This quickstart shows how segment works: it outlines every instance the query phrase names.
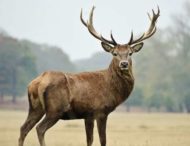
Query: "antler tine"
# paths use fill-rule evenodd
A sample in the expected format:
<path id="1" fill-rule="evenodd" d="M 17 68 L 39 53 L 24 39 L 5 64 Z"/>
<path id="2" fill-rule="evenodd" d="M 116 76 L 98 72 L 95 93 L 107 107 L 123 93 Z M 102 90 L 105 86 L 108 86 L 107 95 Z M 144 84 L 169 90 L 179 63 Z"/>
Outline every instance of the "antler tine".
<path id="1" fill-rule="evenodd" d="M 129 42 L 126 44 L 131 44 L 133 41 L 133 31 L 131 31 L 131 36 Z"/>
<path id="2" fill-rule="evenodd" d="M 157 6 L 158 12 L 156 13 L 160 15 L 160 9 L 158 5 Z"/>
<path id="3" fill-rule="evenodd" d="M 114 38 L 112 33 L 111 31 L 110 36 L 112 40 L 110 40 L 112 41 L 108 40 L 102 36 L 101 37 L 103 41 L 104 39 L 104 41 L 109 43 L 110 44 L 115 45 L 113 46 L 117 45 L 117 43 Z"/>
<path id="4" fill-rule="evenodd" d="M 93 26 L 93 12 L 95 8 L 94 5 L 91 11 L 89 16 L 89 20 L 86 22 L 84 21 L 82 13 L 82 9 L 81 8 L 80 19 L 82 23 L 83 23 L 86 28 L 87 26 L 87 28 L 92 35 L 96 38 L 100 40 L 101 40 L 101 35 L 98 34 L 95 30 Z"/>
<path id="5" fill-rule="evenodd" d="M 82 8 L 81 11 L 80 18 L 82 23 L 86 26 L 88 30 L 93 36 L 99 40 L 109 44 L 116 45 L 117 45 L 116 41 L 114 39 L 112 33 L 111 36 L 112 41 L 105 39 L 101 34 L 97 33 L 97 32 L 94 27 L 93 24 L 93 13 L 95 8 L 94 5 L 90 12 L 89 19 L 87 22 L 84 21 L 82 17 Z"/>
<path id="6" fill-rule="evenodd" d="M 133 32 L 132 30 L 131 35 L 129 42 L 126 44 L 130 45 L 140 41 L 144 36 L 145 34 L 144 32 L 139 38 L 134 41 L 133 39 L 134 35 L 133 37 Z"/>
<path id="7" fill-rule="evenodd" d="M 150 22 L 151 21 L 151 17 L 149 13 L 147 11 L 147 14 L 149 18 Z"/>
<path id="8" fill-rule="evenodd" d="M 80 14 L 80 19 L 83 24 L 87 27 L 87 23 L 83 20 L 82 8 Z"/>
<path id="9" fill-rule="evenodd" d="M 150 15 L 147 15 L 150 17 L 151 23 L 151 24 L 147 32 L 145 34 L 144 32 L 144 37 L 141 39 L 144 40 L 152 36 L 156 31 L 156 25 L 155 25 L 157 20 L 160 15 L 160 10 L 158 6 L 158 11 L 156 14 L 153 9 L 152 11 L 153 15 L 151 19 Z"/>
<path id="10" fill-rule="evenodd" d="M 130 45 L 135 44 L 141 42 L 146 39 L 150 38 L 156 31 L 157 30 L 156 27 L 156 22 L 158 18 L 160 15 L 160 10 L 158 5 L 158 10 L 156 14 L 153 9 L 152 12 L 152 16 L 153 14 L 152 18 L 148 12 L 148 16 L 151 22 L 149 28 L 147 32 L 143 33 L 143 35 L 137 39 L 135 40 L 133 40 L 133 35 L 132 37 L 133 33 L 131 33 L 131 37 L 129 42 L 128 44 Z"/>
<path id="11" fill-rule="evenodd" d="M 102 41 L 101 36 L 101 35 L 97 33 L 93 25 L 93 13 L 95 8 L 94 5 L 90 13 L 89 18 L 89 23 L 87 23 L 87 27 L 90 33 L 96 38 Z"/>
<path id="12" fill-rule="evenodd" d="M 117 43 L 113 36 L 112 32 L 112 30 L 110 35 L 112 40 L 115 45 L 117 45 Z"/>
<path id="13" fill-rule="evenodd" d="M 154 17 L 155 13 L 153 9 L 152 10 L 153 15 Z"/>

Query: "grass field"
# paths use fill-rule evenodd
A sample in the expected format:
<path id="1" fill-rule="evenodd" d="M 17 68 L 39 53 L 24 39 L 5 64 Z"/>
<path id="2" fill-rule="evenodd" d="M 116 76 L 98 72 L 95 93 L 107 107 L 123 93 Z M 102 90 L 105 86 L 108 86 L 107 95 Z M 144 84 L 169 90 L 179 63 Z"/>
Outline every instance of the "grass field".
<path id="1" fill-rule="evenodd" d="M 190 146 L 190 115 L 184 114 L 150 114 L 122 113 L 115 113 L 110 115 L 108 120 L 107 135 L 107 146 Z M 85 134 L 83 120 L 77 120 L 73 121 L 60 121 L 52 128 L 46 133 L 46 140 L 47 146 L 85 146 L 86 144 Z M 17 141 L 19 134 L 19 129 L 26 117 L 27 113 L 19 111 L 0 111 L 0 146 L 17 146 Z M 25 142 L 25 146 L 38 146 L 37 136 L 34 128 L 29 134 Z M 94 142 L 93 146 L 100 146 L 96 128 L 95 129 L 95 133 Z"/>

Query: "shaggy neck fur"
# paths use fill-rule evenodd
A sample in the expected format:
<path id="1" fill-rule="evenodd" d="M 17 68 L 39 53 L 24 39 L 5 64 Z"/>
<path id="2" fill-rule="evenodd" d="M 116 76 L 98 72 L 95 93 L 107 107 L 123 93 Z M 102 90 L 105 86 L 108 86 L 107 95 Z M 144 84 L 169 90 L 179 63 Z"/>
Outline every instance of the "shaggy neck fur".
<path id="1" fill-rule="evenodd" d="M 119 104 L 128 98 L 128 97 L 132 91 L 134 86 L 134 79 L 132 71 L 132 60 L 129 61 L 129 66 L 128 70 L 121 70 L 119 67 L 119 61 L 117 59 L 113 58 L 111 63 L 108 69 L 108 71 L 110 79 L 110 85 L 112 89 L 112 90 L 116 91 L 116 95 L 118 103 Z"/>

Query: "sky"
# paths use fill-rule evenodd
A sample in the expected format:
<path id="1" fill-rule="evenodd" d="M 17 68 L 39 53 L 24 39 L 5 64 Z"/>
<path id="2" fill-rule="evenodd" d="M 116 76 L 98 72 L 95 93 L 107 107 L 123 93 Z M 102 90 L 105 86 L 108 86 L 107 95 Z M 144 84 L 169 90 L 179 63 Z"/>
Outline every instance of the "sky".
<path id="1" fill-rule="evenodd" d="M 161 15 L 156 26 L 161 29 L 167 28 L 171 23 L 171 15 L 179 13 L 182 11 L 183 4 L 185 0 L 0 0 L 0 28 L 4 29 L 10 35 L 19 39 L 26 39 L 38 43 L 47 44 L 60 47 L 68 54 L 71 60 L 75 60 L 90 57 L 94 53 L 98 51 L 104 51 L 101 47 L 100 42 L 91 36 L 86 28 L 82 24 L 79 19 L 81 7 L 83 10 L 83 16 L 86 21 L 88 19 L 88 15 L 92 7 L 95 6 L 96 8 L 94 12 L 94 26 L 98 32 L 107 38 L 109 38 L 110 32 L 112 30 L 115 39 L 120 43 L 127 43 L 129 39 L 131 30 L 133 30 L 135 37 L 146 31 L 149 25 L 149 20 L 147 16 L 147 12 L 151 12 L 153 9 L 157 10 L 157 5 L 160 7 Z"/>

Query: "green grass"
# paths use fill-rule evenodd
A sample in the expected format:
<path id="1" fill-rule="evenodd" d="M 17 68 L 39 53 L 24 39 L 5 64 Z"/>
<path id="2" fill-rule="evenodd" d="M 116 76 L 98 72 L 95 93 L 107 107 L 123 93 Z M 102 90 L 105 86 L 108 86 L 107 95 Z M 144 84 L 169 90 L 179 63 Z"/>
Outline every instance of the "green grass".
<path id="1" fill-rule="evenodd" d="M 142 113 L 138 114 L 134 113 L 114 113 L 109 116 L 107 130 L 107 146 L 190 146 L 190 115 L 186 114 L 146 114 Z M 74 120 L 72 121 L 59 121 L 54 127 L 47 131 L 46 136 L 46 140 L 47 146 L 85 146 L 86 144 L 84 125 L 83 120 Z M 0 146 L 17 146 L 17 140 L 19 136 L 19 129 L 22 124 L 27 116 L 27 112 L 17 111 L 0 111 Z M 25 146 L 39 146 L 35 129 L 35 127 L 29 134 L 26 139 Z M 94 142 L 93 146 L 100 146 L 97 131 L 95 127 L 94 134 Z"/>

